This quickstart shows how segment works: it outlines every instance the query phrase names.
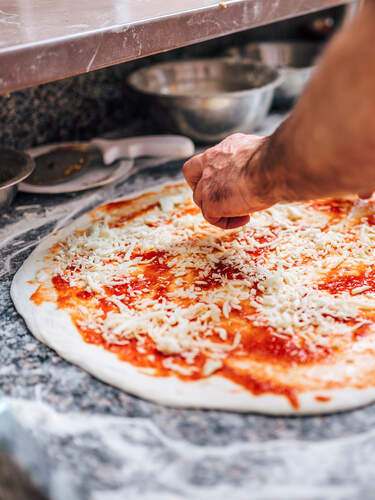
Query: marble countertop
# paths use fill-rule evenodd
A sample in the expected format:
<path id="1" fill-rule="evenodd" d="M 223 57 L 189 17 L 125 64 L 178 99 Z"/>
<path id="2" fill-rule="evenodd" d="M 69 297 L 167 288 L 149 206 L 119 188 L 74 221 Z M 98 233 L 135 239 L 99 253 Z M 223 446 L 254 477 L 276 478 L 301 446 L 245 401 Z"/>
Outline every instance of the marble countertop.
<path id="1" fill-rule="evenodd" d="M 373 499 L 375 490 L 375 405 L 331 416 L 294 418 L 280 418 L 226 412 L 173 409 L 147 402 L 110 387 L 63 360 L 51 350 L 34 339 L 15 310 L 9 296 L 9 288 L 13 275 L 38 242 L 51 232 L 67 224 L 73 218 L 104 201 L 135 190 L 147 187 L 161 180 L 180 178 L 182 162 L 171 162 L 154 170 L 148 169 L 116 187 L 111 186 L 77 195 L 42 196 L 19 193 L 9 213 L 0 217 L 0 332 L 0 444 L 25 470 L 29 471 L 36 484 L 54 500 L 128 500 L 137 499 L 188 500 L 192 499 L 219 500 L 229 498 L 237 500 L 321 500 Z"/>

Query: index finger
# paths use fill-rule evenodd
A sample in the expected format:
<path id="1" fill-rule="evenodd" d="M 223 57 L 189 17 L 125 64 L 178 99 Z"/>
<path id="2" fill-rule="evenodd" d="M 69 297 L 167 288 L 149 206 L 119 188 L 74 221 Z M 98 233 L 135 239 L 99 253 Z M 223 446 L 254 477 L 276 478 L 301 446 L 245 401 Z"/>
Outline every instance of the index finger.
<path id="1" fill-rule="evenodd" d="M 202 175 L 202 162 L 201 153 L 191 158 L 184 164 L 182 168 L 184 177 L 190 188 L 194 191 L 196 185 L 199 181 Z"/>

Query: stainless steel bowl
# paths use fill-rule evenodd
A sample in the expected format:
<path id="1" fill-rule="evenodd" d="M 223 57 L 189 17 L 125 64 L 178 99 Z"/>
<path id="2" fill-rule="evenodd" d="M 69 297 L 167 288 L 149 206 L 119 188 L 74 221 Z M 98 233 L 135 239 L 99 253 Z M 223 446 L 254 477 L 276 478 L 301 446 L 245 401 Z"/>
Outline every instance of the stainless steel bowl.
<path id="1" fill-rule="evenodd" d="M 226 58 L 193 60 L 163 63 L 143 68 L 131 74 L 128 80 L 129 85 L 138 92 L 149 98 L 150 111 L 157 123 L 166 131 L 177 132 L 186 135 L 199 142 L 206 143 L 217 142 L 233 132 L 252 132 L 262 123 L 270 107 L 275 87 L 280 84 L 281 78 L 278 71 L 256 62 Z"/>
<path id="2" fill-rule="evenodd" d="M 283 77 L 283 81 L 279 87 L 275 90 L 274 100 L 274 104 L 279 105 L 289 105 L 300 95 L 303 89 L 310 78 L 315 68 L 315 61 L 322 49 L 323 44 L 318 42 L 304 42 L 295 41 L 291 42 L 272 42 L 250 43 L 240 47 L 233 47 L 226 50 L 226 55 L 236 58 L 248 58 L 262 63 L 279 70 Z"/>
<path id="3" fill-rule="evenodd" d="M 17 191 L 17 184 L 29 176 L 34 168 L 34 161 L 30 156 L 22 152 L 7 148 L 0 148 L 0 211 L 3 210 L 10 205 Z"/>

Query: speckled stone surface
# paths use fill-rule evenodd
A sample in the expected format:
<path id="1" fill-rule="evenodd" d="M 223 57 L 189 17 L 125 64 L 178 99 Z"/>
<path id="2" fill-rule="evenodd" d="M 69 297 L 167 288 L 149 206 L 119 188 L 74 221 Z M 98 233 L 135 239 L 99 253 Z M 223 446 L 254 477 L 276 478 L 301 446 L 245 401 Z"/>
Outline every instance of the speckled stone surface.
<path id="1" fill-rule="evenodd" d="M 54 500 L 130 500 L 134 499 L 187 500 L 195 499 L 216 500 L 226 499 L 243 500 L 326 500 L 375 499 L 375 405 L 331 416 L 304 418 L 279 418 L 214 411 L 184 410 L 164 407 L 136 398 L 100 382 L 82 370 L 66 362 L 32 336 L 15 310 L 8 294 L 12 276 L 39 240 L 95 205 L 123 194 L 152 185 L 160 180 L 179 178 L 181 162 L 172 162 L 155 170 L 147 170 L 119 186 L 100 189 L 81 194 L 55 197 L 19 194 L 8 214 L 0 218 L 0 275 L 0 390 L 8 409 L 0 410 L 0 443 L 23 465 L 31 471 L 34 478 Z"/>

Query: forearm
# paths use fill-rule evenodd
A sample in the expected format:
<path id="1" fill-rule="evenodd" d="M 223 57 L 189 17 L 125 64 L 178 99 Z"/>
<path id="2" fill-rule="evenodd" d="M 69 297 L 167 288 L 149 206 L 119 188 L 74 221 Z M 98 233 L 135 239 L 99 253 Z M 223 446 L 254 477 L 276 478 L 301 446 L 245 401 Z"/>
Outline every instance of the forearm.
<path id="1" fill-rule="evenodd" d="M 242 226 L 247 223 L 252 212 L 264 209 L 280 201 L 300 201 L 322 197 L 337 196 L 353 193 L 366 194 L 375 188 L 375 0 L 367 0 L 367 4 L 362 13 L 353 24 L 336 36 L 321 59 L 318 69 L 289 117 L 274 134 L 267 138 L 251 135 L 234 134 L 215 146 L 187 161 L 183 167 L 184 175 L 193 192 L 193 198 L 208 222 L 225 229 Z"/>
<path id="2" fill-rule="evenodd" d="M 258 154 L 260 158 L 257 162 L 261 171 L 257 173 L 265 195 L 272 189 L 274 201 L 293 201 L 354 193 L 363 193 L 375 190 L 375 2 L 370 0 L 362 13 L 352 25 L 337 35 L 322 58 L 314 76 L 291 114 L 278 130 L 263 143 Z"/>

